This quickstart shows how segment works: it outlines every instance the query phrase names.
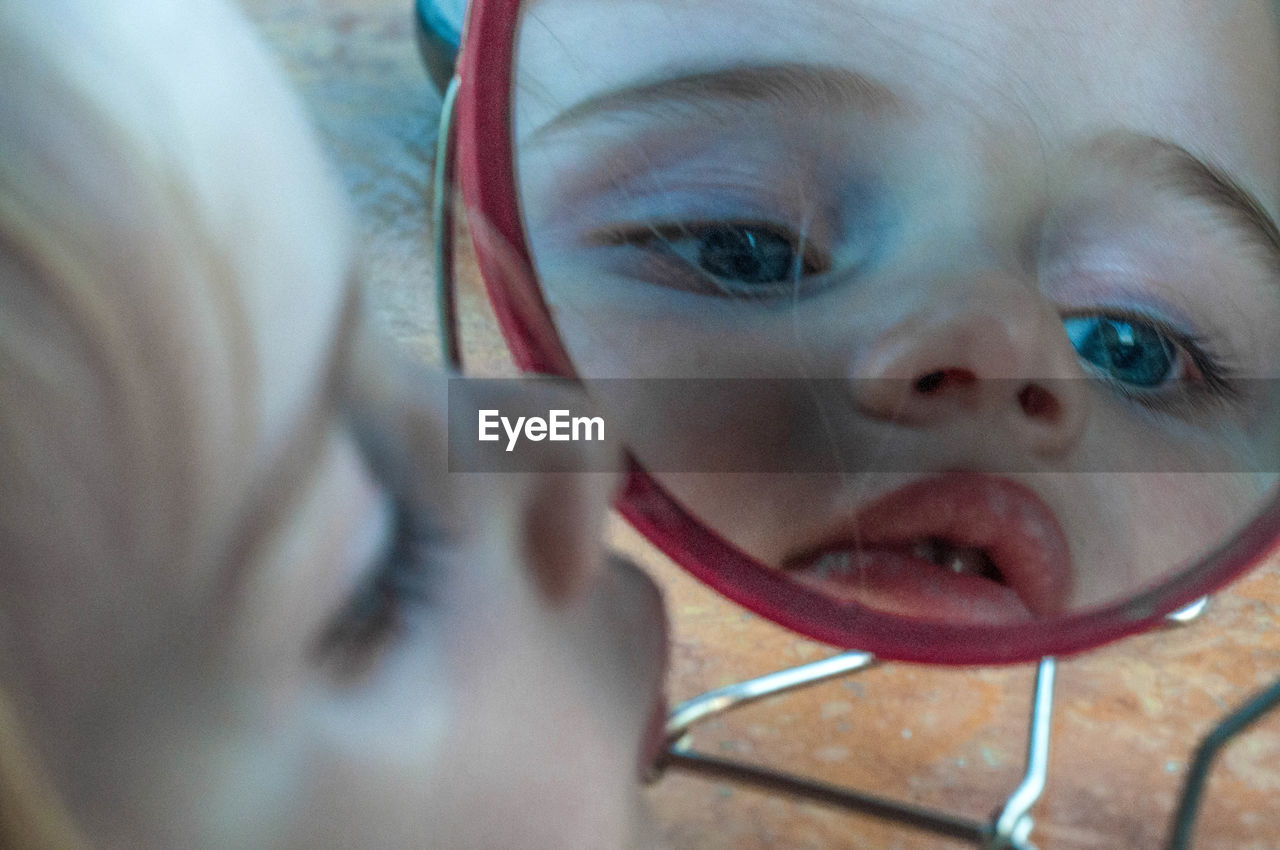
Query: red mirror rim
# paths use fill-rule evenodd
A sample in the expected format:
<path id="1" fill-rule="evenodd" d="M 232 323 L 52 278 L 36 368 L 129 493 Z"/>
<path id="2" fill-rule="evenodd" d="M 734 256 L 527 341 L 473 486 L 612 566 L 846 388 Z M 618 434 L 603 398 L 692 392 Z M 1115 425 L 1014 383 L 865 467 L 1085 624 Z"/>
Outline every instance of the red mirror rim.
<path id="1" fill-rule="evenodd" d="M 1046 622 L 1011 626 L 952 625 L 887 614 L 861 605 L 835 602 L 793 582 L 750 558 L 694 518 L 634 463 L 616 508 L 633 526 L 688 572 L 729 599 L 797 633 L 834 646 L 870 652 L 886 660 L 946 664 L 1003 664 L 1079 652 L 1163 624 L 1165 616 L 1216 590 L 1259 563 L 1280 546 L 1280 498 L 1272 503 L 1237 535 L 1202 560 L 1153 589 L 1107 607 Z M 526 372 L 573 377 L 574 371 L 537 283 L 520 218 L 511 129 L 512 77 L 521 0 L 472 0 L 458 65 L 460 84 L 456 110 L 457 171 L 481 274 L 500 327 L 517 366 Z"/>

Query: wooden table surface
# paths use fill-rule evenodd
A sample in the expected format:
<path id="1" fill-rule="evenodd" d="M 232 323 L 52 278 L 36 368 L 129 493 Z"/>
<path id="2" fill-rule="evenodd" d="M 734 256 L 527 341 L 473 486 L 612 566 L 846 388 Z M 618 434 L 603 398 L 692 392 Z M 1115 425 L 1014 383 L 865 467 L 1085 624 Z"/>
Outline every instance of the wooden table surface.
<path id="1" fill-rule="evenodd" d="M 1226 711 L 1280 675 L 1280 564 L 1272 562 L 1218 595 L 1208 613 L 1191 627 L 1139 636 L 1060 663 L 1048 790 L 1036 809 L 1035 842 L 1042 848 L 1159 848 L 1195 741 Z M 354 203 L 365 238 L 370 299 L 398 339 L 426 359 L 436 359 L 427 213 L 438 102 L 417 58 L 409 0 L 244 0 L 306 101 Z M 748 708 L 698 730 L 699 748 L 978 818 L 987 817 L 1020 780 L 1033 668 L 958 669 L 892 665 Z M 676 848 L 928 848 L 958 846 L 924 833 L 695 777 L 668 774 L 649 793 L 671 845 Z M 833 651 L 773 626 L 714 595 L 661 557 L 619 520 L 612 531 L 619 547 L 648 568 L 664 586 L 675 630 L 669 692 L 674 701 L 744 678 L 823 657 Z M 1280 848 L 1280 711 L 1237 740 L 1217 763 L 1200 820 L 1197 848 Z M 474 273 L 463 254 L 460 300 L 469 373 L 487 375 L 513 374 Z"/>

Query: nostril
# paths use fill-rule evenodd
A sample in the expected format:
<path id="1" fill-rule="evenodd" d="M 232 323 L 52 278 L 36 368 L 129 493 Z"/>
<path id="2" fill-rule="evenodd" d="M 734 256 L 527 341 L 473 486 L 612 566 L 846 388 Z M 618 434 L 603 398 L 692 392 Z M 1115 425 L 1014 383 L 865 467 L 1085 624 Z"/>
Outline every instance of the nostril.
<path id="1" fill-rule="evenodd" d="M 915 390 L 922 394 L 931 394 L 941 388 L 946 379 L 946 373 L 943 371 L 936 371 L 918 378 L 915 384 Z"/>
<path id="2" fill-rule="evenodd" d="M 948 369 L 946 370 L 939 370 L 925 374 L 916 379 L 914 386 L 915 391 L 924 395 L 931 395 L 944 389 L 948 389 L 970 385 L 976 381 L 976 376 L 967 369 Z"/>
<path id="3" fill-rule="evenodd" d="M 1061 416 L 1061 404 L 1053 393 L 1041 386 L 1033 383 L 1024 387 L 1018 394 L 1018 401 L 1024 414 L 1029 418 L 1046 420 L 1050 422 L 1056 422 Z"/>

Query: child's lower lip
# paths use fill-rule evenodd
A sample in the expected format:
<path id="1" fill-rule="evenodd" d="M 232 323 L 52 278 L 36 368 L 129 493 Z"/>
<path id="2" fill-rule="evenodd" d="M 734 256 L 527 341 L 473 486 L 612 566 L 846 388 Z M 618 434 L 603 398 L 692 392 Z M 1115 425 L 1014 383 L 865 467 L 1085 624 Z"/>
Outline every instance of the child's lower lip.
<path id="1" fill-rule="evenodd" d="M 784 560 L 783 567 L 792 578 L 836 598 L 919 618 L 966 622 L 1019 622 L 1061 614 L 1069 602 L 1074 576 L 1067 540 L 1052 511 L 1032 490 L 1007 478 L 972 472 L 950 472 L 910 483 L 860 508 L 854 516 L 835 525 L 823 540 Z M 983 552 L 1000 575 L 999 579 L 967 572 L 954 573 L 918 555 L 920 543 L 932 540 Z M 831 569 L 833 553 L 846 559 L 838 569 Z"/>

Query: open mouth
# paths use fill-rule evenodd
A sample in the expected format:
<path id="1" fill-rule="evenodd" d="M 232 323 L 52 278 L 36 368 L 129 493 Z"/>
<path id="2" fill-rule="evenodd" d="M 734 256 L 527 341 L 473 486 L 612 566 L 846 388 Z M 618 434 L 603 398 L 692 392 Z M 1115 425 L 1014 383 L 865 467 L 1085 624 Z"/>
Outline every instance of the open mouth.
<path id="1" fill-rule="evenodd" d="M 832 530 L 823 541 L 783 560 L 783 567 L 792 578 L 831 597 L 914 618 L 976 624 L 1013 624 L 1059 615 L 1067 608 L 1073 582 L 1073 569 L 1066 537 L 1051 510 L 1030 489 L 1008 479 L 972 472 L 953 472 L 905 485 L 862 508 L 847 524 Z"/>

